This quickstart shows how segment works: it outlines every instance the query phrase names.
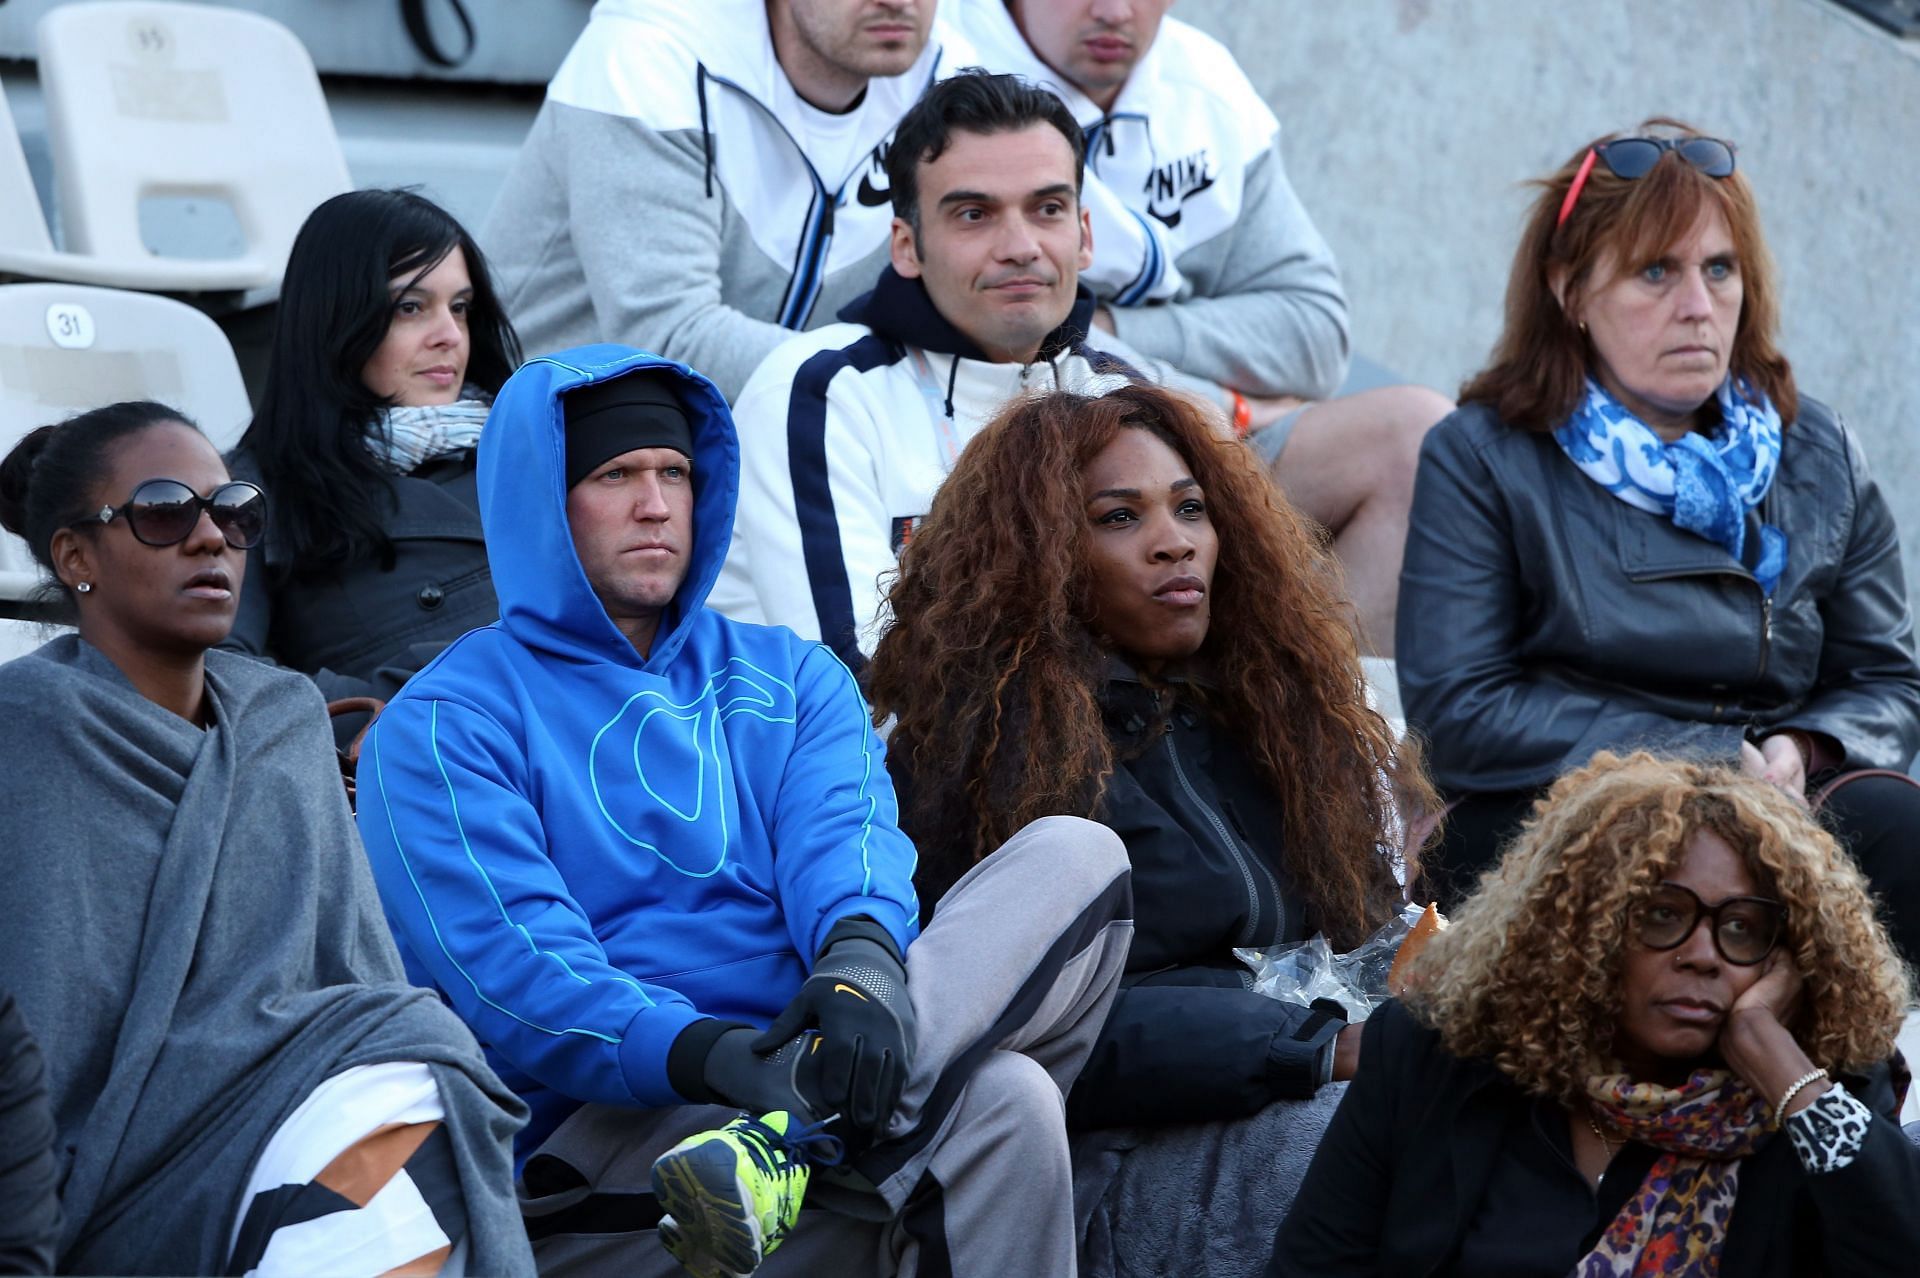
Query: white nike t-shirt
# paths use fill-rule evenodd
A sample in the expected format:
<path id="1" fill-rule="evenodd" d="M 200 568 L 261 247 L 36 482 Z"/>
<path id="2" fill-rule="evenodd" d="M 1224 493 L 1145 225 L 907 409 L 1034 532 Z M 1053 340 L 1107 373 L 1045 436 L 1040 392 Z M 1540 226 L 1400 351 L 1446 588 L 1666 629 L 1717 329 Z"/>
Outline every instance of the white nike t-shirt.
<path id="1" fill-rule="evenodd" d="M 837 114 L 823 111 L 797 98 L 799 117 L 789 125 L 797 125 L 794 136 L 830 193 L 836 191 L 864 154 L 858 144 L 858 125 L 861 115 L 856 109 Z"/>

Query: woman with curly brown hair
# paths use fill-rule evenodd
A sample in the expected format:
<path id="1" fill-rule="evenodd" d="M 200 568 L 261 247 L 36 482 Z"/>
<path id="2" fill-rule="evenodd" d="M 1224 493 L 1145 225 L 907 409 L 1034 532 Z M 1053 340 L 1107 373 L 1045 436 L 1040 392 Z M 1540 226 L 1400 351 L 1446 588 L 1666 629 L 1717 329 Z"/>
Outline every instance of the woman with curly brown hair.
<path id="1" fill-rule="evenodd" d="M 1555 784 L 1497 868 L 1415 962 L 1405 1005 L 1388 1003 L 1368 1021 L 1358 1079 L 1343 1100 L 1277 1242 L 1270 1274 L 1870 1275 L 1908 1273 L 1920 1246 L 1920 1153 L 1894 1124 L 1893 1040 L 1913 991 L 1850 856 L 1785 793 L 1727 766 L 1605 753 Z"/>
<path id="2" fill-rule="evenodd" d="M 1303 940 L 1321 930 L 1341 949 L 1367 937 L 1401 899 L 1391 863 L 1400 839 L 1395 812 L 1433 802 L 1417 763 L 1398 753 L 1388 725 L 1370 708 L 1334 565 L 1239 443 L 1219 437 L 1204 409 L 1154 386 L 1128 386 L 1096 398 L 1058 392 L 1015 402 L 969 444 L 904 554 L 888 598 L 893 619 L 868 670 L 875 716 L 896 719 L 887 752 L 907 831 L 920 850 L 920 898 L 929 903 L 1027 821 L 1062 812 L 1102 821 L 1122 836 L 1132 864 L 1137 926 L 1126 980 L 1099 1044 L 1068 1101 L 1069 1125 L 1080 1129 L 1241 1119 L 1351 1074 L 1356 1035 L 1336 1011 L 1299 1009 L 1252 993 L 1233 948 Z"/>

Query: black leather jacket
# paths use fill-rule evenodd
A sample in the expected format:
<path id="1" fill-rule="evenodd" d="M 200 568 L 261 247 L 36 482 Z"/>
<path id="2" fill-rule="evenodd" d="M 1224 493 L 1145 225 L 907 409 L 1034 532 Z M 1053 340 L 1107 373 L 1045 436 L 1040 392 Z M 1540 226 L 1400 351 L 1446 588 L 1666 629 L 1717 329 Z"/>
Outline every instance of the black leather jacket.
<path id="1" fill-rule="evenodd" d="M 491 623 L 499 616 L 479 517 L 474 453 L 468 452 L 426 463 L 410 475 L 388 478 L 397 502 L 385 525 L 396 552 L 391 572 L 368 559 L 331 578 L 289 578 L 283 575 L 284 556 L 272 540 L 251 551 L 234 630 L 221 647 L 270 659 L 311 676 L 329 700 L 362 694 L 388 699 L 436 653 L 468 630 Z M 229 462 L 236 477 L 259 481 L 257 469 L 245 453 L 236 453 Z"/>
<path id="2" fill-rule="evenodd" d="M 1543 784 L 1604 748 L 1644 747 L 1732 759 L 1747 731 L 1790 727 L 1827 735 L 1844 748 L 1846 768 L 1906 768 L 1920 745 L 1920 678 L 1896 531 L 1855 439 L 1828 408 L 1803 398 L 1799 416 L 1785 432 L 1780 470 L 1749 527 L 1750 548 L 1764 519 L 1788 538 L 1788 565 L 1769 601 L 1746 567 L 1715 544 L 1615 498 L 1579 471 L 1550 436 L 1507 427 L 1484 404 L 1462 407 L 1429 433 L 1422 449 L 1400 591 L 1396 641 L 1401 695 L 1409 722 L 1425 734 L 1435 781 L 1452 793 L 1525 789 Z"/>

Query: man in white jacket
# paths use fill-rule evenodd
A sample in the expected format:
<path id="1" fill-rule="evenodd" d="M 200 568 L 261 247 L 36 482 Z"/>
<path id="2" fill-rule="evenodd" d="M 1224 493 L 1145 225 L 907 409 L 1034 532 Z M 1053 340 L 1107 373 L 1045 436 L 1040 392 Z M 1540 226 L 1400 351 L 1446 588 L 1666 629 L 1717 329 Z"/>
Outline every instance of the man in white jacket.
<path id="1" fill-rule="evenodd" d="M 856 669 L 872 651 L 886 576 L 965 444 L 1009 401 L 1021 393 L 1058 388 L 1098 393 L 1123 379 L 1125 365 L 1084 345 L 1095 302 L 1078 281 L 1093 252 L 1088 210 L 1080 202 L 1085 147 L 1081 130 L 1058 97 L 1010 75 L 961 74 L 938 83 L 903 119 L 887 161 L 894 205 L 890 262 L 872 291 L 842 310 L 840 323 L 787 341 L 756 372 L 734 408 L 741 441 L 742 486 L 729 557 L 708 604 L 736 619 L 784 625 L 827 644 Z"/>
<path id="2" fill-rule="evenodd" d="M 1290 186 L 1278 151 L 1279 123 L 1229 51 L 1216 40 L 1166 14 L 1173 0 L 949 0 L 944 15 L 991 70 L 1024 75 L 1059 92 L 1088 136 L 1088 185 L 1120 199 L 1134 224 L 1132 236 L 1108 235 L 1096 204 L 1095 261 L 1087 277 L 1102 301 L 1095 319 L 1109 349 L 1158 374 L 1166 364 L 1204 385 L 1260 450 L 1290 501 L 1335 534 L 1364 646 L 1391 656 L 1399 574 L 1420 440 L 1454 405 L 1425 387 L 1385 386 L 1379 369 L 1350 379 L 1347 305 L 1332 254 Z"/>
<path id="3" fill-rule="evenodd" d="M 890 211 L 882 154 L 896 122 L 934 78 L 970 61 L 934 23 L 935 0 L 598 0 L 587 26 L 561 66 L 480 237 L 526 349 L 543 352 L 602 340 L 632 344 L 690 364 L 733 398 L 757 364 L 791 332 L 821 322 L 867 285 L 886 258 Z"/>

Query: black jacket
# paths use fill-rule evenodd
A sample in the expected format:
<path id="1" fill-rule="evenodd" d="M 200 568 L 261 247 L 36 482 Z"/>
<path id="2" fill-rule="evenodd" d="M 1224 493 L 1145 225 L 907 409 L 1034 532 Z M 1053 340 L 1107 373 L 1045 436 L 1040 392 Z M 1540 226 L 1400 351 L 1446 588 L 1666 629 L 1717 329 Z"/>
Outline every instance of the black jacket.
<path id="1" fill-rule="evenodd" d="M 1335 1113 L 1278 1237 L 1268 1278 L 1291 1276 L 1397 1278 L 1458 1273 L 1456 1253 L 1486 1195 L 1509 1123 L 1535 1103 L 1485 1059 L 1460 1060 L 1398 1004 L 1389 1001 L 1366 1022 L 1358 1074 Z M 1854 1278 L 1910 1273 L 1920 1246 L 1920 1153 L 1888 1116 L 1897 1109 L 1886 1066 L 1866 1078 L 1842 1080 L 1876 1115 L 1862 1151 L 1850 1166 L 1821 1176 L 1806 1175 L 1785 1136 L 1776 1137 L 1743 1162 L 1719 1271 L 1728 1278 L 1767 1278 L 1824 1274 Z M 1580 1254 L 1580 1239 L 1566 1239 L 1566 1263 L 1550 1272 L 1565 1273 Z M 1617 1170 L 1639 1146 L 1629 1146 L 1614 1165 Z"/>
<path id="2" fill-rule="evenodd" d="M 1781 528 L 1788 540 L 1787 568 L 1769 602 L 1748 569 L 1717 545 L 1613 497 L 1577 469 L 1551 437 L 1505 426 L 1483 405 L 1464 406 L 1431 431 L 1422 448 L 1402 577 L 1396 640 L 1400 689 L 1408 720 L 1427 736 L 1433 777 L 1452 793 L 1526 789 L 1542 784 L 1601 750 L 1641 746 L 1732 759 L 1748 728 L 1792 727 L 1827 735 L 1844 747 L 1846 768 L 1906 768 L 1920 745 L 1920 680 L 1896 528 L 1853 437 L 1826 407 L 1803 398 L 1799 418 L 1787 428 L 1775 481 L 1747 529 L 1754 549 L 1761 520 Z"/>
<path id="3" fill-rule="evenodd" d="M 45 1062 L 10 992 L 0 991 L 0 1274 L 52 1274 L 61 1221 L 57 1189 L 61 1174 L 54 1152 L 57 1133 L 49 1100 Z"/>
<path id="4" fill-rule="evenodd" d="M 1311 1095 L 1330 1062 L 1331 1041 L 1345 1020 L 1251 993 L 1250 972 L 1233 957 L 1233 948 L 1304 940 L 1315 925 L 1289 891 L 1282 863 L 1282 815 L 1278 801 L 1231 737 L 1206 716 L 1190 684 L 1157 695 L 1117 666 L 1106 697 L 1106 717 L 1119 761 L 1098 814 L 1129 849 L 1135 904 L 1135 935 L 1125 976 L 1110 1017 L 1068 1101 L 1069 1124 L 1080 1128 L 1229 1118 L 1253 1113 L 1277 1098 Z"/>
<path id="5" fill-rule="evenodd" d="M 354 564 L 336 576 L 289 575 L 284 551 L 271 540 L 251 551 L 234 629 L 222 647 L 269 659 L 312 676 L 329 700 L 360 694 L 388 698 L 442 648 L 468 630 L 491 623 L 499 616 L 479 517 L 474 453 L 469 452 L 427 463 L 409 475 L 385 480 L 397 501 L 385 523 L 396 554 L 391 572 L 372 560 Z M 244 452 L 229 459 L 234 476 L 259 481 L 258 470 Z"/>

